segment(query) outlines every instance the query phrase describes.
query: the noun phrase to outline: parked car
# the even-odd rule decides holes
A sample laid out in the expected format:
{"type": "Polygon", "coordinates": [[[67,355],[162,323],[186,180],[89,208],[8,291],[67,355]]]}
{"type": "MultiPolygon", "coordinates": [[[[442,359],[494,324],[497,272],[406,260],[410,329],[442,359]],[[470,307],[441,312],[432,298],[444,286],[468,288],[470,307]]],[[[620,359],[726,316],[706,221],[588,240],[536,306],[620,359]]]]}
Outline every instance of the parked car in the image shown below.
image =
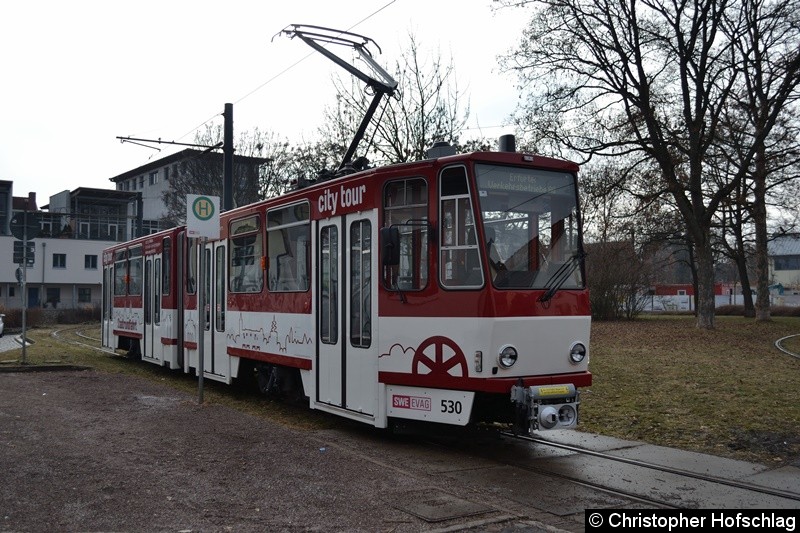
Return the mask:
{"type": "Polygon", "coordinates": [[[3,318],[6,316],[4,314],[0,314],[0,337],[2,337],[4,333],[4,322],[3,318]]]}

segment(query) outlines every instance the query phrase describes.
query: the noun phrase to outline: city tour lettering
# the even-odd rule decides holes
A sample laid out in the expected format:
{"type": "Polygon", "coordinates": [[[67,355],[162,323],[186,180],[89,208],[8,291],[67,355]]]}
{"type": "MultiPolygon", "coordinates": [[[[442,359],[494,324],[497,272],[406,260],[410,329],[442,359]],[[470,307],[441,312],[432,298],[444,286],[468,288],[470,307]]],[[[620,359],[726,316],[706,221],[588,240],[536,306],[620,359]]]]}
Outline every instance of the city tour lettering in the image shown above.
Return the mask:
{"type": "Polygon", "coordinates": [[[318,200],[318,209],[321,214],[335,215],[338,207],[345,208],[361,205],[364,201],[366,189],[366,185],[361,185],[348,188],[344,186],[340,186],[338,190],[327,188],[322,192],[318,200]]]}

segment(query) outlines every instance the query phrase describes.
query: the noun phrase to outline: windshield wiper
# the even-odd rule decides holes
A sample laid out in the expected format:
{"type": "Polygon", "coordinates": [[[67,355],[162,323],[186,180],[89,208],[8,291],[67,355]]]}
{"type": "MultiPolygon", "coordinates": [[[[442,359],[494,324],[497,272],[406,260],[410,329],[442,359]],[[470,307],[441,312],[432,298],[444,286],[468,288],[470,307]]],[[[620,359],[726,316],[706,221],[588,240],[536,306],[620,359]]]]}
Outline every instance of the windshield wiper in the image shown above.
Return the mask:
{"type": "Polygon", "coordinates": [[[580,264],[586,254],[582,251],[573,255],[553,273],[544,285],[545,287],[549,287],[546,292],[541,295],[538,299],[539,302],[545,303],[552,299],[555,293],[569,278],[574,271],[580,264]]]}

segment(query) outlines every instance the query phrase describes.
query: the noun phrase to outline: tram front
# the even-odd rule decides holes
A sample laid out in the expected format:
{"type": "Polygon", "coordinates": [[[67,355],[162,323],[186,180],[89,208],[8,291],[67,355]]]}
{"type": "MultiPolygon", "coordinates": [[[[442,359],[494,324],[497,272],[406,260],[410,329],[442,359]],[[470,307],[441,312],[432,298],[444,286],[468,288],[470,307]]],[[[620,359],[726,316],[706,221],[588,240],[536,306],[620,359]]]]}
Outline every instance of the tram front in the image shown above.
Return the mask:
{"type": "Polygon", "coordinates": [[[421,177],[396,179],[411,168],[402,168],[384,185],[382,248],[383,279],[381,284],[379,382],[386,385],[386,413],[391,418],[458,425],[486,423],[514,423],[520,432],[575,427],[578,418],[579,388],[592,384],[588,369],[590,324],[589,296],[585,284],[577,189],[577,164],[514,152],[481,152],[447,156],[412,167],[421,177]]]}
{"type": "MultiPolygon", "coordinates": [[[[474,166],[474,180],[484,245],[483,255],[488,275],[487,285],[494,320],[488,347],[492,377],[488,379],[502,381],[510,392],[515,426],[518,431],[567,428],[574,427],[578,422],[579,387],[591,384],[591,375],[588,370],[588,353],[590,330],[590,307],[584,276],[584,258],[579,217],[577,186],[577,166],[540,157],[516,155],[538,165],[523,167],[498,163],[476,162],[474,166]]],[[[496,415],[496,400],[489,395],[477,394],[475,405],[475,417],[496,415]]]]}

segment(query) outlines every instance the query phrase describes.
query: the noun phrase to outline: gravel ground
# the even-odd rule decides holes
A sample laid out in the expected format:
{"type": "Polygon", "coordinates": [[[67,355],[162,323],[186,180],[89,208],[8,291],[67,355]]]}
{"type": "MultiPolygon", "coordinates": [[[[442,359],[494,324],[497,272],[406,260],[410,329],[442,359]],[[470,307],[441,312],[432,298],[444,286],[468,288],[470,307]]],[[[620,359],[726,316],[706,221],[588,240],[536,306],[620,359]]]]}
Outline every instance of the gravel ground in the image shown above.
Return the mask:
{"type": "MultiPolygon", "coordinates": [[[[298,430],[214,404],[198,405],[196,398],[140,378],[92,371],[0,372],[0,531],[421,531],[452,526],[446,521],[432,524],[395,507],[394,502],[425,490],[445,491],[455,498],[476,498],[453,487],[437,486],[437,478],[402,468],[402,457],[381,460],[381,450],[361,454],[349,431],[338,435],[336,430],[298,430]],[[341,435],[348,435],[349,443],[341,445],[341,435]]],[[[488,524],[479,531],[539,531],[539,527],[519,513],[508,523],[491,512],[471,521],[488,524]]],[[[367,438],[363,446],[374,446],[375,439],[367,438]]]]}

